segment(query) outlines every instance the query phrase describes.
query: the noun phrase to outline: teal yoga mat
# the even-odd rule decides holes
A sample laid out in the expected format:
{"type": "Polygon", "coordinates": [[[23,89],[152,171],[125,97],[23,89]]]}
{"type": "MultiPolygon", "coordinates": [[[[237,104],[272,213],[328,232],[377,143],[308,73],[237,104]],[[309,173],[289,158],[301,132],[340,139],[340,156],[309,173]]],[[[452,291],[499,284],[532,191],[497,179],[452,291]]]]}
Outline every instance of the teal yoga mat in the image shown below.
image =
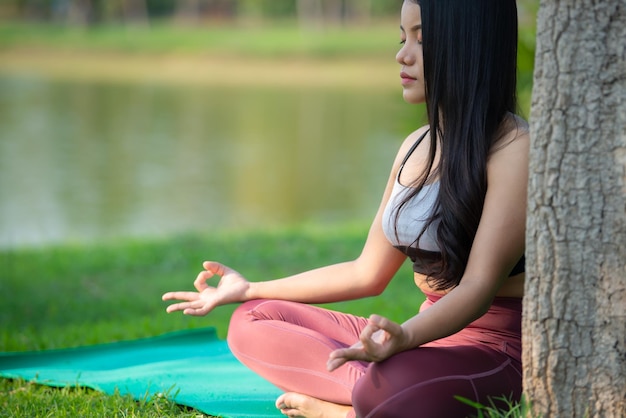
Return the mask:
{"type": "Polygon", "coordinates": [[[51,386],[84,386],[112,394],[116,388],[123,394],[129,394],[138,399],[164,392],[177,403],[192,407],[210,415],[237,418],[265,418],[282,416],[274,406],[274,402],[281,392],[277,388],[242,365],[230,352],[225,341],[218,339],[213,327],[175,332],[149,338],[76,348],[28,352],[0,353],[0,376],[7,378],[20,378],[51,386]]]}

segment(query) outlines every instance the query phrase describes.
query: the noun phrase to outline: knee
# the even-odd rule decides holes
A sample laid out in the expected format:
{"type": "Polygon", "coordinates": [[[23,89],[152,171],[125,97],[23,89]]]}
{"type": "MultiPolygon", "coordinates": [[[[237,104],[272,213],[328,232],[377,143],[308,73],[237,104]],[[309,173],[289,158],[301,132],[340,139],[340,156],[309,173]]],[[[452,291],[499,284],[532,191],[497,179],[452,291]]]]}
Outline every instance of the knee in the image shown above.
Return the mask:
{"type": "Polygon", "coordinates": [[[375,406],[375,401],[372,399],[370,375],[368,371],[365,375],[358,380],[352,390],[352,401],[353,409],[357,417],[364,417],[369,415],[369,414],[375,406]]]}
{"type": "Polygon", "coordinates": [[[440,408],[437,391],[433,392],[429,390],[430,384],[417,379],[408,364],[402,360],[403,355],[397,355],[379,363],[373,363],[369,366],[365,375],[359,379],[353,389],[352,402],[357,417],[386,418],[391,417],[398,418],[466,416],[452,414],[438,413],[440,408]]]}
{"type": "Polygon", "coordinates": [[[436,379],[424,380],[406,379],[411,373],[407,373],[407,369],[392,369],[386,368],[384,363],[373,363],[368,369],[367,373],[357,382],[353,390],[352,401],[356,416],[361,417],[381,418],[450,417],[465,417],[477,412],[474,408],[456,399],[456,395],[475,401],[475,392],[471,382],[466,379],[436,379]],[[408,380],[415,380],[411,384],[408,380]]]}
{"type": "Polygon", "coordinates": [[[387,402],[393,395],[393,391],[391,387],[389,379],[393,380],[393,376],[388,376],[381,374],[380,366],[376,363],[372,363],[368,368],[365,374],[358,380],[353,388],[352,397],[352,405],[357,417],[368,417],[372,416],[381,417],[395,417],[398,415],[390,414],[386,415],[386,406],[387,402]]]}
{"type": "Polygon", "coordinates": [[[251,313],[259,302],[259,300],[252,300],[244,303],[237,307],[233,313],[230,320],[227,336],[227,342],[232,351],[239,351],[239,347],[245,347],[248,342],[246,341],[246,337],[250,335],[248,328],[248,326],[254,319],[251,313]]]}

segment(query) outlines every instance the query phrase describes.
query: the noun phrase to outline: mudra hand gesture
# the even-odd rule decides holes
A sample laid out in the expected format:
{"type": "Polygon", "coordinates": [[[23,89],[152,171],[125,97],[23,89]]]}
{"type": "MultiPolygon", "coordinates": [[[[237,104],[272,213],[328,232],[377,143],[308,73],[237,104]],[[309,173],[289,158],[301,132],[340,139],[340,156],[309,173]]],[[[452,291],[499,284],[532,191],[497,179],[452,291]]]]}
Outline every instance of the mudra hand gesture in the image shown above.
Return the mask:
{"type": "Polygon", "coordinates": [[[360,334],[359,341],[350,347],[336,350],[331,353],[327,362],[327,369],[331,371],[336,369],[348,361],[354,360],[372,362],[378,362],[384,360],[397,353],[404,350],[408,342],[408,338],[402,326],[386,318],[376,315],[371,315],[366,326],[360,334]]]}
{"type": "Polygon", "coordinates": [[[162,297],[163,301],[176,300],[183,302],[175,303],[167,307],[167,313],[182,311],[185,315],[202,316],[207,314],[212,311],[215,307],[226,304],[245,301],[247,292],[250,284],[240,273],[222,264],[215,262],[207,261],[203,263],[204,271],[200,272],[194,282],[194,286],[197,291],[177,291],[165,293],[162,297]],[[214,287],[207,284],[207,281],[216,274],[221,277],[218,284],[214,287]]]}

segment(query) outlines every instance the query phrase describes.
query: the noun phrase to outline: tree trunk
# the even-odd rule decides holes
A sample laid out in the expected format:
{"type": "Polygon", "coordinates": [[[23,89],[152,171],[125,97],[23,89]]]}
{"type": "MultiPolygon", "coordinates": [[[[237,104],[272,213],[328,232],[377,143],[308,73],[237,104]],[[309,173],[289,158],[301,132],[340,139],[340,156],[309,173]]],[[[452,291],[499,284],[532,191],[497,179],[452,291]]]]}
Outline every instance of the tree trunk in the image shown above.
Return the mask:
{"type": "Polygon", "coordinates": [[[531,144],[527,234],[527,278],[524,302],[523,337],[524,390],[536,413],[545,417],[626,417],[626,116],[625,91],[626,0],[542,0],[538,16],[536,53],[531,120],[531,144]]]}

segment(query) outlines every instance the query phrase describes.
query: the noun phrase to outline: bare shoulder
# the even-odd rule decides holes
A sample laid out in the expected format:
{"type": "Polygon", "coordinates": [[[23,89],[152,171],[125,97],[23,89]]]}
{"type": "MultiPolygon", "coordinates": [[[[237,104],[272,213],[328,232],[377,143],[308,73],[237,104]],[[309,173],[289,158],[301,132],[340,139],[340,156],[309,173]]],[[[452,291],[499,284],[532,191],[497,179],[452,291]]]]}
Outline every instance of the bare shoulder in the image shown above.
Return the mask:
{"type": "Polygon", "coordinates": [[[492,147],[487,166],[489,183],[518,181],[524,184],[527,182],[530,144],[530,139],[528,123],[521,118],[515,115],[511,115],[503,123],[500,129],[499,135],[492,147]]]}
{"type": "Polygon", "coordinates": [[[529,132],[529,126],[528,122],[519,116],[514,114],[509,114],[502,123],[496,135],[496,138],[492,147],[491,154],[493,155],[515,143],[518,143],[517,147],[528,145],[530,139],[529,132]]]}
{"type": "Polygon", "coordinates": [[[425,125],[417,129],[407,136],[402,145],[400,149],[400,151],[406,150],[411,149],[410,148],[422,135],[428,131],[429,127],[429,125],[425,125]]]}
{"type": "Polygon", "coordinates": [[[527,122],[518,116],[511,114],[503,123],[500,128],[496,139],[491,150],[488,162],[488,175],[493,178],[493,174],[499,175],[502,170],[507,171],[518,171],[519,174],[524,175],[521,171],[527,171],[529,159],[530,142],[529,127],[527,122]]]}
{"type": "Polygon", "coordinates": [[[421,127],[409,134],[403,142],[398,151],[394,165],[395,167],[399,166],[406,155],[418,139],[428,131],[429,127],[430,126],[426,125],[421,127]]]}

